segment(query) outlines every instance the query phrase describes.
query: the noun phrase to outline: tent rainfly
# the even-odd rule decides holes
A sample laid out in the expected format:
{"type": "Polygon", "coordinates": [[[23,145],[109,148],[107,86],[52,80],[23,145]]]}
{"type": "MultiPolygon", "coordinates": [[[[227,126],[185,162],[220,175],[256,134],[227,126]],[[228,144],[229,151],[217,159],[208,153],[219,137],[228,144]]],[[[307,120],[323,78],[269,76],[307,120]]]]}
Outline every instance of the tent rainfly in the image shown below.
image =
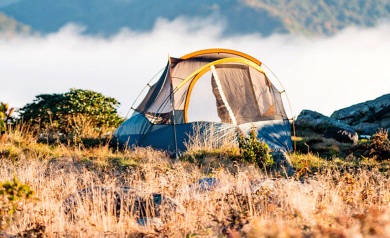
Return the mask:
{"type": "Polygon", "coordinates": [[[292,149],[290,124],[283,106],[281,93],[270,81],[261,67],[262,63],[249,55],[237,51],[222,49],[209,49],[191,53],[180,58],[169,57],[168,63],[160,78],[155,84],[151,85],[146,96],[134,111],[131,117],[116,129],[114,136],[120,145],[133,146],[151,147],[177,153],[186,150],[186,142],[192,134],[212,129],[215,142],[223,140],[227,135],[232,135],[238,128],[245,133],[249,133],[250,128],[254,126],[258,132],[258,138],[262,139],[273,149],[288,151],[292,149]],[[207,75],[206,80],[211,81],[211,90],[215,100],[209,102],[197,113],[209,113],[206,108],[214,104],[214,110],[220,120],[212,121],[189,121],[188,117],[190,100],[194,93],[202,94],[207,92],[197,92],[193,91],[195,85],[207,75]]]}

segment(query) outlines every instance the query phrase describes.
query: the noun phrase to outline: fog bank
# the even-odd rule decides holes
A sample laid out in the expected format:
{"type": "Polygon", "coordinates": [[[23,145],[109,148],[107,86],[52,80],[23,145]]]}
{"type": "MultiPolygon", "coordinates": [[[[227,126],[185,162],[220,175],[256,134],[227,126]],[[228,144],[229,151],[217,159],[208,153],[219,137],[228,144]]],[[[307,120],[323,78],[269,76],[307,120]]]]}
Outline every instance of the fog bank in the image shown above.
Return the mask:
{"type": "Polygon", "coordinates": [[[32,101],[35,95],[46,93],[58,93],[65,92],[72,88],[90,89],[118,99],[122,104],[119,110],[122,116],[126,114],[139,92],[151,78],[166,64],[168,56],[179,57],[193,51],[208,48],[228,48],[244,52],[257,58],[270,68],[279,78],[289,96],[293,110],[293,116],[297,116],[302,109],[312,109],[329,116],[334,110],[378,97],[390,92],[390,72],[388,68],[390,61],[390,24],[384,23],[373,29],[349,28],[332,37],[309,39],[297,36],[275,35],[265,38],[258,35],[249,35],[226,37],[221,35],[223,24],[210,19],[203,20],[179,18],[171,22],[162,19],[157,22],[153,30],[148,33],[136,33],[124,28],[117,36],[107,39],[82,35],[83,28],[70,24],[64,27],[57,33],[41,37],[18,38],[10,40],[0,40],[0,101],[9,102],[12,107],[21,107],[32,101]]]}

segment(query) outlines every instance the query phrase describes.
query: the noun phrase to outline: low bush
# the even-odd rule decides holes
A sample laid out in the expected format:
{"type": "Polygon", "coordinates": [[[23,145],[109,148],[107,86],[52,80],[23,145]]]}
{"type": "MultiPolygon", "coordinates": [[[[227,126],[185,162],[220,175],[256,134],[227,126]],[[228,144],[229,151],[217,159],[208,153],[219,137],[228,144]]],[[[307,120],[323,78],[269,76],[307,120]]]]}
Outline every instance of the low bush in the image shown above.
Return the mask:
{"type": "Polygon", "coordinates": [[[239,147],[242,158],[243,161],[256,164],[261,167],[268,165],[273,164],[272,156],[269,153],[269,146],[265,143],[259,140],[257,136],[257,131],[255,127],[252,127],[248,136],[245,136],[242,132],[238,132],[238,135],[237,135],[239,147]]]}
{"type": "Polygon", "coordinates": [[[11,223],[13,218],[15,214],[21,210],[21,201],[23,200],[30,199],[34,193],[28,185],[23,184],[18,181],[16,176],[12,182],[8,181],[4,183],[0,183],[0,230],[5,229],[9,223],[11,223]]]}
{"type": "Polygon", "coordinates": [[[32,125],[48,131],[47,133],[55,135],[59,133],[67,135],[75,135],[83,137],[92,135],[93,133],[97,133],[101,135],[116,128],[123,122],[122,118],[117,115],[117,108],[120,104],[115,98],[107,97],[94,91],[77,89],[71,89],[69,92],[61,94],[46,94],[38,95],[34,101],[19,109],[20,117],[23,121],[32,124],[32,125]]]}
{"type": "Polygon", "coordinates": [[[377,160],[379,161],[388,160],[390,159],[390,142],[388,138],[388,131],[383,129],[380,129],[377,133],[372,136],[371,142],[369,146],[368,147],[368,152],[369,156],[373,157],[377,160]]]}

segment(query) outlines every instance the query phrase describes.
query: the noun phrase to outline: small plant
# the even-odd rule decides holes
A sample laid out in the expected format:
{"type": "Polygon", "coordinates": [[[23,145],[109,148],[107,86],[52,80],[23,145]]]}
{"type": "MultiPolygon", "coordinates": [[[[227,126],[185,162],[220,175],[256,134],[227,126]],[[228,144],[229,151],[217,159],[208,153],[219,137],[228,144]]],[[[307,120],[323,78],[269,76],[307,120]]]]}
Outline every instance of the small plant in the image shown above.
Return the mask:
{"type": "Polygon", "coordinates": [[[250,130],[249,136],[245,136],[242,132],[238,132],[238,142],[240,151],[242,158],[242,160],[248,162],[257,164],[259,166],[270,165],[274,163],[274,162],[269,153],[269,145],[261,141],[257,137],[257,132],[256,127],[252,126],[250,130]]]}
{"type": "Polygon", "coordinates": [[[368,152],[370,157],[371,156],[375,158],[375,159],[379,161],[388,160],[390,159],[390,142],[388,138],[388,131],[384,129],[380,129],[377,133],[372,136],[372,141],[370,145],[368,147],[369,152],[368,152]]]}
{"type": "Polygon", "coordinates": [[[8,224],[12,221],[13,217],[17,212],[21,210],[21,204],[22,200],[27,200],[31,198],[34,193],[28,185],[23,184],[18,181],[16,176],[12,182],[8,181],[4,183],[0,183],[0,231],[6,228],[8,224]]]}
{"type": "Polygon", "coordinates": [[[349,174],[345,174],[342,178],[339,183],[341,189],[340,190],[340,194],[344,202],[349,205],[355,205],[355,200],[357,196],[356,189],[358,184],[358,180],[353,175],[349,174]]]}
{"type": "Polygon", "coordinates": [[[301,167],[299,171],[298,171],[296,175],[297,175],[297,176],[298,181],[301,177],[309,175],[312,172],[310,168],[311,167],[309,161],[307,160],[302,160],[300,163],[301,167]]]}
{"type": "Polygon", "coordinates": [[[14,108],[9,108],[9,105],[2,102],[0,102],[0,132],[4,131],[6,128],[7,122],[11,120],[11,117],[14,111],[14,108]]]}

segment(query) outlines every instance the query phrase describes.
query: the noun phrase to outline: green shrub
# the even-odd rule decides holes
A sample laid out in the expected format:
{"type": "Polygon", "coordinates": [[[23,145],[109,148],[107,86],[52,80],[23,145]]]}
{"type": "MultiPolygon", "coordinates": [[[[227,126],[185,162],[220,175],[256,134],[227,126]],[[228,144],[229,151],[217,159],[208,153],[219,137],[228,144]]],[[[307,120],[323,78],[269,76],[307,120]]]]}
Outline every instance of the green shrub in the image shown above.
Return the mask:
{"type": "Polygon", "coordinates": [[[261,141],[257,138],[257,132],[256,127],[251,127],[250,131],[249,136],[245,136],[242,132],[238,132],[238,142],[240,151],[242,158],[242,160],[248,162],[256,164],[259,166],[269,165],[273,164],[273,161],[270,154],[269,153],[269,146],[265,143],[261,141]]]}
{"type": "Polygon", "coordinates": [[[14,111],[14,108],[9,108],[9,105],[5,103],[1,102],[0,103],[0,132],[4,131],[6,130],[6,126],[8,122],[12,120],[12,115],[14,111]]]}
{"type": "Polygon", "coordinates": [[[8,181],[4,183],[0,183],[0,230],[4,230],[11,221],[14,215],[21,210],[21,201],[24,200],[30,199],[34,193],[28,185],[22,184],[18,181],[16,176],[12,182],[8,181]]]}
{"type": "Polygon", "coordinates": [[[88,128],[92,128],[93,131],[102,132],[115,128],[121,124],[123,120],[117,113],[117,108],[120,104],[115,98],[107,97],[94,91],[77,89],[72,89],[68,92],[63,94],[44,94],[36,96],[36,99],[19,110],[20,118],[27,122],[45,129],[50,128],[52,131],[62,133],[66,135],[73,134],[80,134],[88,128]]]}

